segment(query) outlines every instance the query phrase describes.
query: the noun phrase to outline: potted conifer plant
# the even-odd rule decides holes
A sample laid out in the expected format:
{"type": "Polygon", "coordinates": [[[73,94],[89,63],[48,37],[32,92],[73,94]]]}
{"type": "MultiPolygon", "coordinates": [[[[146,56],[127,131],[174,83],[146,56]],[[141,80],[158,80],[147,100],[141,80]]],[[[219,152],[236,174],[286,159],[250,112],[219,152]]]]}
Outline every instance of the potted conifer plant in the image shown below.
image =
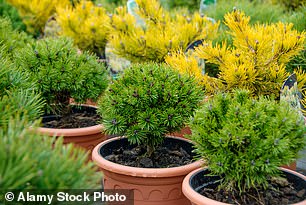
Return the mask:
{"type": "Polygon", "coordinates": [[[99,101],[99,108],[98,110],[102,117],[106,133],[111,134],[116,134],[123,137],[112,138],[96,146],[92,154],[92,158],[104,173],[104,189],[130,189],[134,191],[135,205],[162,204],[167,205],[182,204],[189,204],[188,200],[184,197],[181,191],[181,186],[182,180],[187,173],[199,167],[201,162],[194,162],[189,160],[192,158],[192,145],[189,140],[173,137],[166,137],[166,134],[172,132],[179,130],[194,111],[203,97],[202,92],[194,78],[185,75],[181,75],[167,66],[152,63],[148,64],[135,64],[130,68],[126,69],[122,76],[110,85],[99,101]]]}
{"type": "MultiPolygon", "coordinates": [[[[180,12],[170,12],[163,8],[158,0],[137,0],[133,1],[130,1],[132,6],[126,10],[126,7],[118,7],[115,13],[111,18],[111,25],[109,39],[109,45],[112,49],[112,52],[134,63],[151,62],[164,62],[169,53],[181,50],[185,50],[191,43],[197,40],[208,39],[212,39],[216,38],[219,24],[219,22],[214,23],[208,18],[206,16],[196,12],[192,15],[180,12]]],[[[185,134],[190,134],[190,128],[183,126],[182,130],[171,134],[182,137],[185,134]]]]}
{"type": "Polygon", "coordinates": [[[196,205],[239,204],[305,204],[306,177],[291,170],[278,167],[285,163],[290,163],[295,160],[299,151],[305,147],[305,128],[304,119],[286,102],[279,102],[262,97],[256,100],[250,98],[250,92],[245,90],[234,90],[233,93],[220,93],[210,100],[198,110],[190,123],[192,134],[191,138],[195,143],[195,150],[197,158],[206,159],[208,169],[199,169],[190,173],[184,180],[182,189],[185,195],[196,205]]]}
{"type": "Polygon", "coordinates": [[[78,54],[77,50],[73,45],[72,40],[63,37],[58,39],[52,38],[47,38],[36,42],[20,50],[17,57],[17,62],[21,69],[38,88],[38,90],[46,103],[45,110],[45,115],[43,119],[43,126],[38,130],[51,136],[55,135],[58,136],[64,135],[64,142],[73,142],[85,148],[90,150],[98,143],[104,140],[105,136],[101,132],[103,126],[98,124],[99,117],[96,112],[96,108],[92,106],[71,106],[69,102],[72,97],[78,104],[85,102],[88,99],[96,99],[104,90],[108,83],[107,73],[105,68],[101,63],[97,62],[96,57],[87,53],[78,54]]]}

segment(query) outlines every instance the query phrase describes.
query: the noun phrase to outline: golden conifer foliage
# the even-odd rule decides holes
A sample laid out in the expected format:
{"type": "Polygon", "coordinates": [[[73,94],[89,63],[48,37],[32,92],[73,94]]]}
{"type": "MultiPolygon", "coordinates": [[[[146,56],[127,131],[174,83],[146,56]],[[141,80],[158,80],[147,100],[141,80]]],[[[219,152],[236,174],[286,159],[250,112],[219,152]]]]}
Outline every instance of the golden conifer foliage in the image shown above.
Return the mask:
{"type": "Polygon", "coordinates": [[[126,58],[134,62],[148,61],[163,62],[168,53],[173,51],[177,51],[181,49],[185,49],[189,43],[199,39],[209,39],[216,37],[219,23],[213,23],[208,19],[206,17],[196,13],[192,16],[177,14],[173,16],[161,7],[157,0],[137,0],[138,7],[137,12],[139,18],[136,18],[127,12],[126,7],[121,7],[116,10],[116,14],[112,18],[112,27],[111,32],[112,34],[109,40],[111,46],[114,47],[114,52],[121,56],[126,58]]]}
{"type": "MultiPolygon", "coordinates": [[[[292,24],[288,24],[278,23],[270,25],[260,25],[250,26],[249,23],[250,18],[244,15],[244,13],[239,11],[235,11],[225,16],[225,23],[229,28],[234,40],[234,47],[229,47],[225,42],[221,45],[214,45],[210,42],[206,42],[201,46],[197,48],[195,53],[188,55],[181,52],[176,52],[166,57],[166,62],[172,67],[178,70],[182,73],[188,73],[196,77],[205,88],[207,94],[213,94],[217,91],[230,91],[235,88],[242,88],[250,90],[254,96],[263,95],[272,95],[278,97],[282,85],[290,73],[286,72],[285,65],[293,56],[298,54],[303,48],[305,40],[305,32],[301,33],[292,29],[292,24]],[[204,59],[209,62],[219,65],[220,71],[217,78],[210,77],[207,73],[202,74],[202,69],[197,65],[198,58],[204,59]]],[[[306,93],[303,89],[306,84],[306,74],[298,69],[295,72],[297,76],[299,89],[306,97],[306,93]]]]}
{"type": "Polygon", "coordinates": [[[70,37],[74,39],[74,43],[82,50],[88,50],[97,54],[98,56],[103,57],[105,56],[105,48],[109,32],[110,22],[110,18],[107,14],[105,9],[99,6],[95,6],[91,1],[83,1],[76,5],[75,8],[69,7],[64,8],[60,7],[57,8],[57,20],[62,30],[62,35],[70,37]]]}
{"type": "Polygon", "coordinates": [[[218,78],[224,85],[225,90],[231,90],[235,88],[241,88],[250,90],[255,95],[273,95],[278,97],[280,89],[284,81],[289,75],[285,69],[285,65],[293,56],[298,54],[303,49],[305,38],[305,32],[300,33],[292,28],[293,24],[285,24],[280,22],[275,24],[267,25],[262,25],[258,24],[254,26],[249,26],[249,18],[242,12],[236,10],[225,16],[225,23],[229,28],[234,40],[234,48],[229,48],[226,44],[213,46],[212,43],[207,43],[206,45],[198,47],[195,52],[197,56],[204,59],[209,62],[219,65],[220,72],[218,78]]]}
{"type": "Polygon", "coordinates": [[[23,21],[26,25],[27,27],[27,31],[33,34],[37,34],[38,33],[42,34],[43,32],[44,27],[49,18],[55,13],[55,8],[58,7],[64,7],[71,4],[69,0],[14,0],[8,0],[6,1],[12,5],[12,6],[16,7],[23,21]]]}
{"type": "Polygon", "coordinates": [[[194,54],[186,55],[181,51],[179,51],[165,57],[165,62],[173,68],[177,70],[182,74],[189,74],[190,76],[194,76],[198,81],[205,89],[206,96],[207,95],[211,95],[217,91],[224,90],[222,82],[218,79],[213,77],[209,77],[207,73],[202,73],[202,67],[201,69],[198,63],[198,58],[193,55],[194,54]]]}

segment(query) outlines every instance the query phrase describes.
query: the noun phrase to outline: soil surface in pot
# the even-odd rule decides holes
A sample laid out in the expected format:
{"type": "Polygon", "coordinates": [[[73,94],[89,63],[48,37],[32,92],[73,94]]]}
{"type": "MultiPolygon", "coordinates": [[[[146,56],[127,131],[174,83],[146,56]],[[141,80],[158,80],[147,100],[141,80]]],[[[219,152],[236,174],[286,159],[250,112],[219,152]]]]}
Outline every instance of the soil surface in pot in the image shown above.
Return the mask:
{"type": "Polygon", "coordinates": [[[259,204],[268,205],[284,205],[296,203],[303,201],[306,197],[306,191],[305,187],[303,188],[299,187],[295,187],[293,183],[289,183],[285,178],[279,178],[277,179],[269,180],[269,186],[266,190],[258,189],[253,189],[248,191],[248,193],[242,193],[240,197],[238,191],[233,191],[229,192],[222,189],[220,191],[216,185],[217,184],[212,184],[198,191],[202,195],[220,202],[228,203],[232,204],[236,204],[261,205],[259,204]]]}
{"type": "Polygon", "coordinates": [[[143,168],[165,168],[182,166],[193,162],[193,157],[190,152],[192,145],[190,145],[190,148],[186,148],[186,141],[184,145],[183,143],[169,142],[167,142],[156,148],[154,152],[151,157],[146,157],[146,147],[140,146],[128,146],[122,145],[115,147],[111,150],[111,153],[104,157],[105,159],[121,165],[136,167],[143,168]]]}
{"type": "Polygon", "coordinates": [[[240,204],[257,205],[261,204],[270,205],[285,205],[299,202],[303,201],[306,197],[306,190],[304,189],[300,190],[296,190],[293,185],[287,182],[282,182],[280,183],[275,181],[271,182],[270,180],[270,184],[267,190],[259,190],[261,189],[256,190],[254,189],[249,191],[247,194],[242,194],[240,198],[237,192],[227,192],[223,190],[219,190],[216,188],[204,188],[201,192],[201,194],[209,198],[222,202],[233,204],[240,204]]]}
{"type": "Polygon", "coordinates": [[[100,118],[96,111],[96,108],[92,107],[80,106],[72,106],[72,108],[69,113],[64,116],[52,115],[47,115],[43,116],[42,124],[43,122],[43,127],[48,128],[56,128],[60,129],[67,128],[80,128],[94,126],[98,124],[99,124],[100,118]]]}

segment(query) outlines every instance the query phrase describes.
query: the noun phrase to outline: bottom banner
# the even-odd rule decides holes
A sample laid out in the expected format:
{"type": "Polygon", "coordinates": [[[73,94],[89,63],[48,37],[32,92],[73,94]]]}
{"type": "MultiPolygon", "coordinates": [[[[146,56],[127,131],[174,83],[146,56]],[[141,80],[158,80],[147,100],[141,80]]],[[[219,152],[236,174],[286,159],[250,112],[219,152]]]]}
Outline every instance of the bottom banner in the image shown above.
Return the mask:
{"type": "Polygon", "coordinates": [[[82,205],[86,204],[91,205],[101,204],[110,205],[134,205],[134,194],[133,190],[125,190],[121,189],[115,190],[84,190],[69,189],[65,190],[1,190],[0,197],[0,204],[11,205],[30,205],[34,204],[47,205],[82,205]]]}

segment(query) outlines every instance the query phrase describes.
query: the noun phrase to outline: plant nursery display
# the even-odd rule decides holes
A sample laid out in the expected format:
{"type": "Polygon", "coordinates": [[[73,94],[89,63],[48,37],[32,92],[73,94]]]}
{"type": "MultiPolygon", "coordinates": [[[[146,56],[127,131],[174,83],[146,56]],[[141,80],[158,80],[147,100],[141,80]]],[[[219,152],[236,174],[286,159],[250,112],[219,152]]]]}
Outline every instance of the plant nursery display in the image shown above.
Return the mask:
{"type": "Polygon", "coordinates": [[[93,152],[93,159],[103,171],[104,175],[104,188],[131,189],[135,191],[134,199],[136,204],[150,204],[155,203],[168,205],[173,204],[187,204],[189,203],[182,194],[181,189],[182,178],[189,172],[200,166],[200,162],[192,162],[192,144],[187,140],[182,138],[166,137],[167,133],[177,131],[181,129],[203,99],[203,92],[199,87],[195,79],[186,75],[182,75],[167,66],[151,63],[149,64],[136,64],[129,68],[115,81],[110,85],[99,101],[99,113],[101,114],[106,133],[124,136],[108,140],[96,146],[93,152]]]}
{"type": "MultiPolygon", "coordinates": [[[[16,191],[45,195],[51,192],[65,192],[69,195],[80,194],[90,198],[91,204],[86,199],[79,204],[190,205],[306,205],[306,159],[304,155],[306,147],[306,7],[305,0],[70,0],[0,0],[0,204],[7,204],[5,194],[11,190],[15,198],[12,205],[33,204],[31,200],[15,203],[18,198],[16,191]],[[92,201],[97,190],[100,195],[124,196],[128,201],[116,203],[110,200],[92,201]]],[[[71,201],[52,201],[56,204],[76,204],[71,201]]]]}
{"type": "Polygon", "coordinates": [[[107,14],[105,9],[100,6],[95,6],[92,2],[88,1],[82,1],[73,7],[58,7],[57,12],[56,20],[59,24],[61,28],[61,34],[73,38],[74,42],[81,50],[85,51],[89,51],[95,53],[100,59],[105,59],[105,48],[109,32],[110,24],[110,18],[107,14]]]}
{"type": "Polygon", "coordinates": [[[163,62],[169,52],[187,48],[190,43],[196,40],[203,39],[209,39],[214,38],[217,34],[218,23],[213,23],[208,19],[205,16],[195,13],[191,16],[178,13],[173,15],[169,12],[162,8],[158,1],[154,0],[136,0],[138,6],[135,11],[139,18],[135,18],[133,15],[128,13],[126,7],[119,7],[111,19],[111,34],[109,38],[109,43],[112,48],[114,48],[114,53],[133,62],[151,61],[158,62],[163,62]]]}
{"type": "Polygon", "coordinates": [[[27,28],[27,31],[35,36],[39,36],[39,35],[43,34],[43,27],[44,29],[46,23],[51,16],[55,13],[56,7],[64,7],[70,5],[70,1],[68,0],[30,0],[32,1],[24,0],[6,0],[6,1],[17,9],[21,17],[27,28]]]}
{"type": "Polygon", "coordinates": [[[85,52],[78,54],[77,50],[70,39],[61,37],[63,38],[47,38],[36,42],[21,50],[17,60],[18,64],[24,73],[28,75],[32,82],[36,84],[41,95],[46,103],[45,110],[45,116],[43,120],[44,128],[39,129],[39,131],[47,133],[52,136],[55,135],[59,136],[63,135],[68,137],[65,140],[72,140],[76,137],[75,142],[80,143],[85,148],[90,149],[94,147],[95,143],[101,142],[105,136],[101,134],[102,126],[98,124],[99,117],[96,113],[96,109],[89,106],[71,106],[69,103],[72,97],[76,103],[82,103],[89,99],[95,100],[104,90],[108,83],[108,79],[106,70],[102,64],[98,62],[96,57],[85,52]],[[80,129],[72,129],[70,128],[82,128],[80,129]]]}
{"type": "Polygon", "coordinates": [[[195,200],[193,204],[220,204],[211,200],[232,204],[294,204],[302,201],[306,198],[305,192],[306,178],[291,171],[284,169],[278,169],[278,167],[284,164],[290,163],[297,158],[298,152],[304,148],[306,142],[305,133],[305,124],[304,119],[300,117],[296,109],[293,109],[288,103],[283,101],[279,102],[264,97],[260,97],[256,100],[250,98],[251,92],[244,90],[234,90],[233,93],[220,93],[203,105],[196,113],[190,124],[192,132],[191,138],[195,143],[195,150],[197,158],[204,159],[208,166],[208,170],[194,172],[187,177],[194,177],[198,181],[188,178],[184,181],[183,188],[184,194],[193,201],[192,195],[195,193],[203,195],[202,202],[195,200]],[[194,193],[188,191],[193,189],[195,189],[194,193]],[[206,197],[211,198],[206,201],[206,197]]]}

